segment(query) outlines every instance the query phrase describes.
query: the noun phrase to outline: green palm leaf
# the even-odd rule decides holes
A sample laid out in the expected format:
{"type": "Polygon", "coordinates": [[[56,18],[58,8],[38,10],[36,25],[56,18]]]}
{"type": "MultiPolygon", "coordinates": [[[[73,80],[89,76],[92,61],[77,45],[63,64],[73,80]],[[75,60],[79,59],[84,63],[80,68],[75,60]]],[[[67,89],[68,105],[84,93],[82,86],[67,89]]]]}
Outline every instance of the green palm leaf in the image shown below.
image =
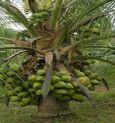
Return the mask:
{"type": "Polygon", "coordinates": [[[0,7],[2,7],[6,12],[6,14],[10,16],[10,18],[11,16],[13,20],[15,20],[20,23],[24,25],[28,30],[32,37],[33,36],[37,36],[37,34],[34,28],[35,27],[31,27],[28,20],[22,12],[14,6],[10,4],[4,2],[0,2],[0,7]]]}

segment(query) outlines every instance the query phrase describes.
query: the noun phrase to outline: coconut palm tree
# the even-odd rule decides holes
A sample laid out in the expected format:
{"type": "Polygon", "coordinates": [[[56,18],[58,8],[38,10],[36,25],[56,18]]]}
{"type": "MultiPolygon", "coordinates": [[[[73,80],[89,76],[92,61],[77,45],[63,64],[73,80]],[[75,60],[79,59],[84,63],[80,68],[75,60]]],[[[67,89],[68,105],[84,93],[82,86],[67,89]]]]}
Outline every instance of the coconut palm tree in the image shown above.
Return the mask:
{"type": "MultiPolygon", "coordinates": [[[[114,38],[114,30],[111,29],[114,23],[114,10],[115,4],[114,0],[74,0],[23,0],[25,6],[25,10],[32,14],[28,19],[20,10],[11,4],[1,1],[0,4],[0,10],[6,14],[8,18],[9,18],[13,21],[18,23],[26,29],[22,32],[27,36],[24,36],[22,41],[20,38],[15,39],[11,38],[0,37],[1,40],[10,43],[15,44],[15,47],[1,47],[0,49],[19,49],[23,51],[17,53],[8,58],[10,59],[24,52],[28,52],[29,58],[23,66],[23,74],[31,74],[31,70],[35,67],[38,62],[46,66],[47,71],[43,86],[42,88],[43,92],[42,94],[45,99],[49,92],[48,88],[51,82],[52,69],[56,67],[61,69],[61,68],[65,69],[71,73],[74,79],[74,75],[71,68],[77,64],[80,69],[84,69],[83,62],[87,59],[93,59],[114,64],[113,62],[103,58],[103,55],[90,55],[86,54],[87,49],[93,51],[99,51],[100,48],[102,53],[107,49],[114,50],[115,47],[107,45],[111,38],[114,38]],[[30,56],[31,53],[31,58],[30,56]]],[[[83,93],[89,98],[89,94],[85,88],[80,84],[79,85],[83,93]]],[[[106,81],[104,81],[105,85],[108,87],[106,81]]],[[[1,16],[0,19],[4,20],[3,16],[1,16]]]]}

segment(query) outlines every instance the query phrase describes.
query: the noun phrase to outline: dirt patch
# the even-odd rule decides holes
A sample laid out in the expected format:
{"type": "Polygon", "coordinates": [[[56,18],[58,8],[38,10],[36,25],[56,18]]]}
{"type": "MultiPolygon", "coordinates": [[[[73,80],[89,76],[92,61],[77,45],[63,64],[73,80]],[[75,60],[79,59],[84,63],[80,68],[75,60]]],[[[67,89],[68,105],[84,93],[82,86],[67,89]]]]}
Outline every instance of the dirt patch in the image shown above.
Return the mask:
{"type": "Polygon", "coordinates": [[[96,89],[97,92],[108,92],[108,91],[105,87],[101,86],[97,86],[96,89]]]}
{"type": "Polygon", "coordinates": [[[101,86],[96,86],[96,89],[94,89],[98,92],[110,92],[115,90],[115,87],[110,87],[108,91],[106,88],[107,87],[101,86]]]}

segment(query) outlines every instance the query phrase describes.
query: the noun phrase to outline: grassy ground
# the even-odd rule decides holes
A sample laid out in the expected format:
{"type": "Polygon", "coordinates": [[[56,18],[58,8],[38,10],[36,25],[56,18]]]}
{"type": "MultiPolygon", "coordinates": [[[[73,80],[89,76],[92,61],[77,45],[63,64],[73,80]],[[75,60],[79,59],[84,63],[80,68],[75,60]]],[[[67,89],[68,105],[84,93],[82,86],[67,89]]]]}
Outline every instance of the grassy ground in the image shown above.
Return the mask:
{"type": "Polygon", "coordinates": [[[36,116],[36,107],[32,106],[28,106],[24,108],[21,108],[14,105],[10,105],[9,108],[4,104],[1,103],[0,106],[0,123],[115,123],[115,89],[113,89],[109,92],[105,91],[103,92],[93,93],[94,97],[95,97],[94,99],[96,104],[95,108],[92,107],[90,103],[86,100],[86,101],[82,103],[78,103],[72,102],[70,104],[71,109],[75,111],[75,113],[71,115],[67,116],[56,117],[52,119],[41,119],[37,117],[36,116]]]}

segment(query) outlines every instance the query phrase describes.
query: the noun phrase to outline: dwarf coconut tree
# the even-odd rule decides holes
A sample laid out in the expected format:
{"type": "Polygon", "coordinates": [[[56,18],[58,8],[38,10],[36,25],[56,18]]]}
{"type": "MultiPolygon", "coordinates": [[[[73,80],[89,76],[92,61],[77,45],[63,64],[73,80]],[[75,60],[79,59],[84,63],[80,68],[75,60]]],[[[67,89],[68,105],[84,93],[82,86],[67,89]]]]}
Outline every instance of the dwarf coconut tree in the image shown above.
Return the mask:
{"type": "MultiPolygon", "coordinates": [[[[115,48],[109,44],[109,43],[114,36],[114,30],[112,30],[113,21],[114,17],[114,0],[60,0],[23,0],[24,7],[25,11],[31,15],[30,17],[26,17],[24,13],[20,11],[17,7],[13,6],[10,2],[6,2],[0,1],[0,10],[14,23],[16,22],[24,27],[24,31],[19,31],[17,38],[12,38],[0,37],[0,40],[5,43],[14,44],[12,47],[1,47],[0,50],[11,49],[17,49],[16,53],[3,60],[4,64],[1,65],[0,72],[1,83],[4,88],[7,99],[7,103],[10,102],[14,102],[21,106],[25,106],[31,104],[38,105],[38,110],[41,115],[46,114],[46,116],[50,116],[65,113],[61,110],[67,109],[66,105],[70,100],[78,101],[82,102],[85,97],[93,103],[92,99],[90,95],[89,90],[94,90],[96,85],[103,81],[108,90],[109,88],[107,82],[104,78],[95,73],[91,72],[89,69],[90,65],[94,65],[95,60],[106,62],[111,64],[115,64],[114,62],[110,61],[102,55],[108,50],[114,50],[115,48]],[[13,59],[25,53],[25,57],[23,58],[23,62],[19,65],[12,63],[13,59]],[[95,50],[98,53],[92,55],[95,50]]],[[[0,16],[0,21],[4,20],[4,16],[0,16]]]]}

